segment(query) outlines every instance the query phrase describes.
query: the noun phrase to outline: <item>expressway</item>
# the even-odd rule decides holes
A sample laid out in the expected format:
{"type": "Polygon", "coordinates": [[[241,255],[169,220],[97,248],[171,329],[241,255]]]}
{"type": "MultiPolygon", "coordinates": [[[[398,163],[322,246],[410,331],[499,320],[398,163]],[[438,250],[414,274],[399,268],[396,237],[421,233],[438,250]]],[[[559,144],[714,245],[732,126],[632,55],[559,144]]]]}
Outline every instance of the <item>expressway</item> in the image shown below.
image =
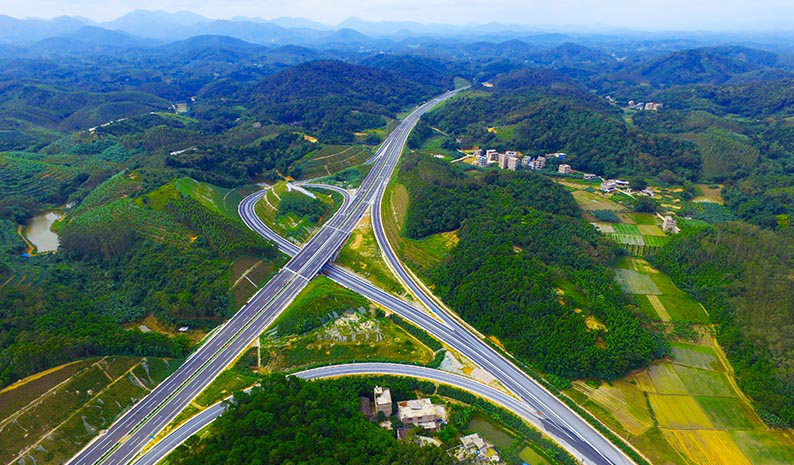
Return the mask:
{"type": "MultiPolygon", "coordinates": [[[[323,269],[324,273],[340,284],[395,312],[425,330],[464,355],[490,373],[513,393],[542,415],[530,421],[553,437],[571,453],[587,463],[599,465],[622,465],[634,463],[626,455],[556,397],[486,343],[472,333],[468,327],[435,301],[405,268],[396,256],[384,233],[379,205],[386,185],[381,188],[372,210],[372,223],[378,242],[389,265],[404,284],[437,318],[432,317],[422,310],[378,288],[371,283],[349,271],[329,263],[323,269]]],[[[300,251],[299,247],[281,237],[261,221],[254,212],[254,204],[266,192],[260,191],[244,199],[239,206],[240,215],[250,228],[276,243],[285,254],[292,255],[300,251]]],[[[314,187],[329,188],[329,186],[315,185],[314,187]]]]}
{"type": "Polygon", "coordinates": [[[400,123],[379,148],[373,168],[364,180],[354,196],[294,255],[292,259],[231,318],[188,358],[184,364],[70,460],[69,465],[92,465],[96,464],[123,465],[129,462],[174,418],[227,367],[267,328],[347,240],[352,230],[370,206],[380,189],[389,181],[409,133],[422,115],[440,102],[456,93],[451,91],[420,106],[400,123]]]}
{"type": "MultiPolygon", "coordinates": [[[[388,363],[356,363],[321,367],[296,373],[293,375],[308,380],[323,379],[343,376],[364,375],[390,375],[420,378],[466,390],[482,398],[486,399],[507,409],[526,420],[535,419],[537,414],[524,403],[492,387],[469,378],[439,370],[418,366],[388,363]]],[[[155,465],[188,438],[203,429],[226,410],[226,402],[219,402],[206,409],[181,425],[170,433],[140,457],[133,465],[155,465]]]]}

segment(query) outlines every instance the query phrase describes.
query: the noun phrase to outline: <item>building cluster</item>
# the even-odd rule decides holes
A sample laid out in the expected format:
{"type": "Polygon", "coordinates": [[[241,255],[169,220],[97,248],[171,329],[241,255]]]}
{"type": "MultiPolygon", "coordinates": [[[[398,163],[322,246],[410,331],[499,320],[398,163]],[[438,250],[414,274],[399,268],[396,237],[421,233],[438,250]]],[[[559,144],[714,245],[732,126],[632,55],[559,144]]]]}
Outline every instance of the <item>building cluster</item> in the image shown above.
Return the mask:
{"type": "MultiPolygon", "coordinates": [[[[398,438],[402,438],[409,430],[415,427],[419,427],[426,431],[436,432],[440,430],[443,425],[447,423],[448,419],[446,408],[441,405],[434,405],[429,398],[410,400],[396,402],[397,410],[396,415],[402,425],[396,432],[398,438]]],[[[390,418],[395,414],[390,390],[376,385],[373,390],[373,399],[371,403],[367,397],[362,397],[362,411],[373,421],[379,417],[390,418]]],[[[384,421],[381,426],[391,428],[391,422],[384,421]]]]}
{"type": "Polygon", "coordinates": [[[628,101],[628,108],[643,111],[659,111],[663,107],[663,103],[647,102],[636,102],[633,100],[628,101]]]}
{"type": "Polygon", "coordinates": [[[626,180],[618,179],[609,179],[602,182],[600,188],[601,192],[608,193],[614,192],[619,189],[628,189],[630,186],[630,182],[626,180]]]}
{"type": "Polygon", "coordinates": [[[672,234],[676,234],[680,231],[678,227],[675,219],[670,215],[666,215],[663,219],[662,229],[665,233],[672,234]]]}
{"type": "Polygon", "coordinates": [[[565,158],[565,153],[548,154],[544,156],[539,156],[533,159],[529,156],[522,156],[518,151],[509,151],[501,152],[491,149],[484,151],[481,149],[474,150],[475,163],[477,166],[484,167],[491,165],[496,164],[502,169],[514,171],[520,168],[524,169],[539,170],[543,169],[546,165],[547,158],[552,156],[563,159],[565,158]]]}
{"type": "Polygon", "coordinates": [[[452,457],[459,463],[482,464],[497,464],[501,463],[498,453],[494,448],[492,444],[490,444],[483,439],[478,434],[474,433],[460,438],[461,445],[449,450],[448,453],[452,457]]]}

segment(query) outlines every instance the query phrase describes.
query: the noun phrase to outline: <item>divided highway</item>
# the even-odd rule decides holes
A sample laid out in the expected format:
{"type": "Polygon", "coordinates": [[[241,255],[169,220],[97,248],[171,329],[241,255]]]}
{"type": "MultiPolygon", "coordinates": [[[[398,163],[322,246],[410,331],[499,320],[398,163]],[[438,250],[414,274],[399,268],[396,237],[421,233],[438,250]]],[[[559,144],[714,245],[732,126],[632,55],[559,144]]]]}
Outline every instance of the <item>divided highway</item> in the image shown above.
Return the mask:
{"type": "MultiPolygon", "coordinates": [[[[345,269],[329,263],[323,268],[323,272],[336,282],[395,312],[425,330],[464,355],[490,373],[536,413],[529,420],[554,438],[572,454],[587,463],[597,465],[625,465],[634,463],[630,458],[556,397],[473,333],[468,327],[438,303],[400,262],[388,241],[383,228],[380,205],[386,186],[384,182],[372,207],[372,222],[377,241],[389,265],[403,283],[437,318],[433,318],[424,311],[378,288],[368,281],[345,269]]],[[[266,191],[260,191],[243,200],[238,209],[248,227],[276,243],[284,253],[292,255],[300,251],[300,247],[279,236],[260,220],[254,212],[254,204],[266,191]]],[[[315,187],[328,188],[317,184],[315,187]]]]}
{"type": "Polygon", "coordinates": [[[354,196],[296,253],[290,261],[229,320],[194,352],[181,367],[127,412],[106,431],[90,443],[67,463],[71,465],[92,465],[96,464],[123,465],[129,462],[172,420],[233,361],[256,338],[265,330],[342,246],[381,188],[390,179],[408,135],[420,116],[457,91],[451,91],[424,104],[411,113],[386,139],[376,155],[373,167],[354,196]]]}
{"type": "MultiPolygon", "coordinates": [[[[420,378],[456,387],[465,390],[504,407],[528,421],[535,417],[535,412],[528,406],[519,400],[483,383],[458,375],[439,370],[423,367],[390,363],[356,363],[327,366],[295,373],[294,376],[310,380],[356,375],[393,375],[420,378]]],[[[178,427],[139,458],[133,465],[155,465],[188,438],[207,426],[226,410],[225,402],[219,402],[206,409],[178,427]]]]}

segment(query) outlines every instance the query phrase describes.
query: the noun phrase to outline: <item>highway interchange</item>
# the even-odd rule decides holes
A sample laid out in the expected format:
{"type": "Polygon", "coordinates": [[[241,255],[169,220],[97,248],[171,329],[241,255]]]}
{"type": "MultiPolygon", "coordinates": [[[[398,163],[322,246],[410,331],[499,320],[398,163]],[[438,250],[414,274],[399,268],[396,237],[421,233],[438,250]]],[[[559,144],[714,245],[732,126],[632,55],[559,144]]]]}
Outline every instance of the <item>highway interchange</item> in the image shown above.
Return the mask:
{"type": "MultiPolygon", "coordinates": [[[[265,330],[313,277],[321,270],[332,279],[395,312],[427,331],[489,372],[521,401],[509,408],[544,430],[570,452],[587,463],[601,465],[621,465],[633,463],[626,455],[561,402],[499,353],[472,333],[468,327],[440,305],[404,267],[395,254],[385,235],[380,215],[382,198],[410,132],[422,114],[453,93],[448,93],[421,106],[404,120],[386,140],[373,158],[373,169],[352,196],[343,190],[327,186],[316,186],[335,190],[344,196],[344,203],[337,212],[302,248],[275,234],[255,215],[254,206],[266,191],[260,191],[241,201],[239,212],[244,222],[255,231],[276,243],[282,251],[293,258],[226,323],[217,331],[173,374],[69,462],[78,465],[108,464],[121,465],[131,462],[158,433],[256,338],[265,330]],[[329,262],[343,245],[368,208],[372,210],[373,226],[378,243],[389,265],[403,283],[432,314],[383,291],[357,275],[329,262]]],[[[218,406],[201,413],[185,424],[199,429],[220,414],[218,406]]],[[[180,443],[175,431],[150,450],[155,451],[180,443]]],[[[401,374],[428,377],[427,368],[404,366],[401,374]]],[[[473,382],[461,377],[446,379],[467,390],[457,378],[473,382]]],[[[335,369],[329,367],[324,373],[333,373],[335,369]]]]}
{"type": "Polygon", "coordinates": [[[371,204],[382,185],[390,179],[408,135],[422,114],[443,100],[454,95],[454,90],[425,103],[404,119],[381,146],[371,170],[354,196],[294,255],[292,259],[249,300],[240,310],[194,352],[183,365],[70,460],[69,465],[92,465],[96,464],[119,465],[127,464],[172,420],[262,333],[332,257],[348,238],[350,233],[371,204]]]}

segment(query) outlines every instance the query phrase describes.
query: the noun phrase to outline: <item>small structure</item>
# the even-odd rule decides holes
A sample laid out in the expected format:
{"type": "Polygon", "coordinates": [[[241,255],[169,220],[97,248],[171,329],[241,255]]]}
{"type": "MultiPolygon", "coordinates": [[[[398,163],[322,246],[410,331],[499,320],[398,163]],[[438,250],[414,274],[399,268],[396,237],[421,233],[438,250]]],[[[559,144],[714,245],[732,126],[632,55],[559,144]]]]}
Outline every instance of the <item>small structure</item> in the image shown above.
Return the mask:
{"type": "Polygon", "coordinates": [[[560,164],[558,168],[558,173],[567,175],[571,173],[571,166],[567,164],[560,164]]]}
{"type": "Polygon", "coordinates": [[[593,180],[597,178],[597,175],[595,174],[590,173],[586,173],[583,175],[583,179],[586,180],[593,180]]]}
{"type": "Polygon", "coordinates": [[[377,417],[378,412],[383,412],[386,417],[390,417],[392,415],[393,411],[392,401],[389,389],[378,386],[374,386],[374,412],[377,417]]]}
{"type": "Polygon", "coordinates": [[[607,180],[602,183],[600,187],[601,192],[608,193],[614,192],[617,188],[614,180],[607,180]]]}
{"type": "Polygon", "coordinates": [[[488,160],[486,156],[484,155],[479,155],[477,156],[476,157],[476,165],[480,167],[486,167],[488,164],[488,160]]]}
{"type": "Polygon", "coordinates": [[[429,398],[413,400],[403,401],[398,403],[398,416],[400,421],[405,425],[419,426],[426,430],[438,431],[440,422],[445,420],[446,416],[446,412],[443,406],[437,406],[433,405],[429,398]]]}
{"type": "Polygon", "coordinates": [[[630,182],[626,180],[614,180],[614,183],[617,188],[629,188],[630,184],[630,182]]]}
{"type": "Polygon", "coordinates": [[[493,446],[480,437],[478,434],[474,433],[460,438],[461,445],[449,450],[448,454],[454,458],[459,462],[464,462],[475,464],[497,464],[501,463],[498,453],[493,446]]]}
{"type": "Polygon", "coordinates": [[[519,160],[517,156],[509,156],[507,160],[507,169],[510,170],[514,171],[517,169],[518,165],[518,160],[519,160]]]}
{"type": "Polygon", "coordinates": [[[487,162],[490,163],[494,163],[498,162],[500,154],[495,150],[491,149],[490,149],[486,151],[487,162]]]}
{"type": "Polygon", "coordinates": [[[508,157],[507,153],[500,153],[498,156],[498,161],[500,170],[501,169],[507,169],[508,165],[508,161],[509,157],[508,157]]]}
{"type": "Polygon", "coordinates": [[[675,219],[670,215],[666,215],[663,220],[662,228],[665,233],[676,234],[681,230],[677,227],[677,223],[675,219]]]}

